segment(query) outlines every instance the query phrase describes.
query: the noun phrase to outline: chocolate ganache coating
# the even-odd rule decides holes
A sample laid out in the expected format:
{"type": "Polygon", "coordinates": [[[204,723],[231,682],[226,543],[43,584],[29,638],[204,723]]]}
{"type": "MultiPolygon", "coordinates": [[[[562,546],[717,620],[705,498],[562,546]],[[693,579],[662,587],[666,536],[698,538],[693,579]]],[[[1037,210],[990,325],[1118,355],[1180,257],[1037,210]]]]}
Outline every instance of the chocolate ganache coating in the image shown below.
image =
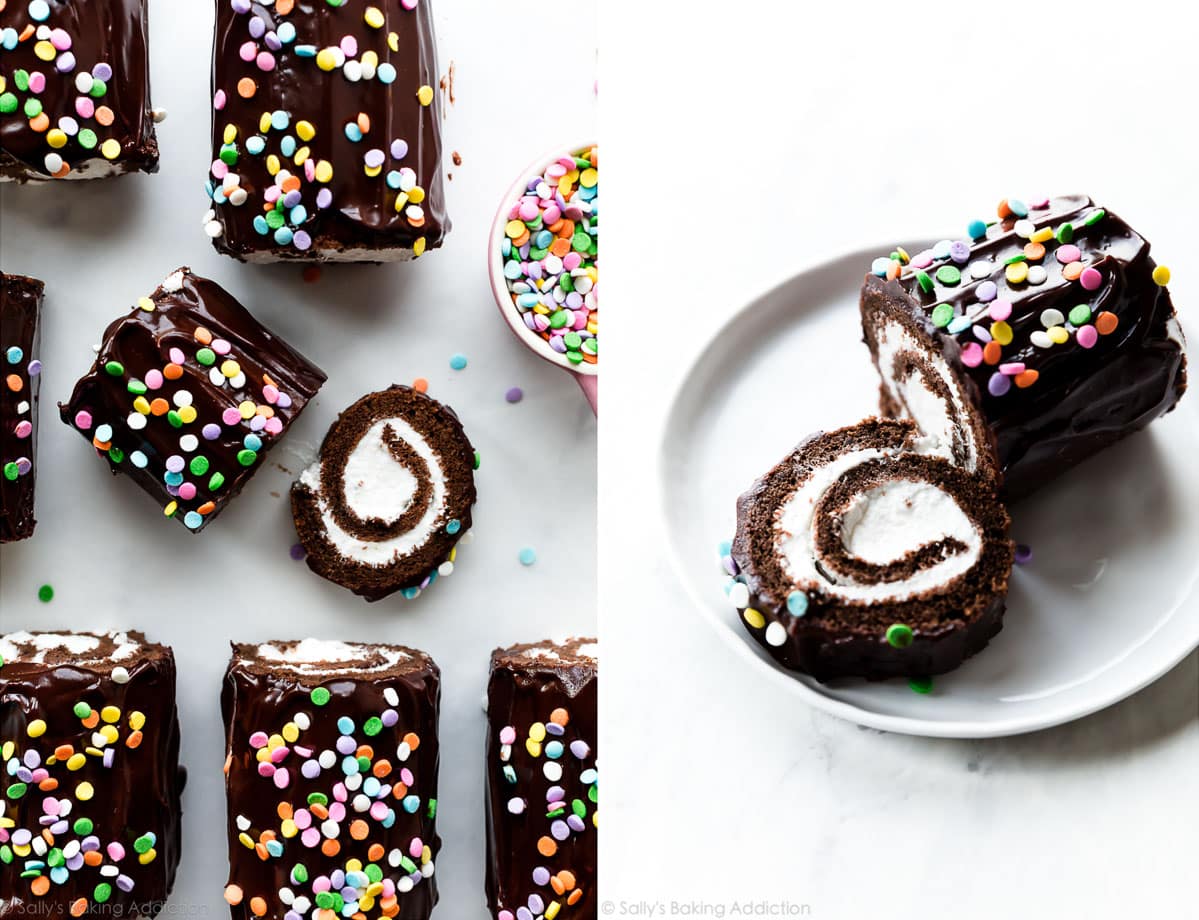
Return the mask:
{"type": "Polygon", "coordinates": [[[41,5],[19,0],[0,5],[0,179],[22,181],[55,178],[93,178],[138,171],[157,172],[158,152],[150,94],[147,37],[147,3],[143,0],[47,0],[41,5]]]}
{"type": "Polygon", "coordinates": [[[595,639],[570,639],[561,643],[543,642],[517,645],[493,652],[487,697],[486,774],[486,895],[493,918],[511,920],[555,914],[561,920],[594,920],[597,916],[597,819],[598,785],[597,750],[598,667],[595,639]]]}
{"type": "Polygon", "coordinates": [[[212,168],[208,187],[212,206],[204,225],[219,251],[245,261],[269,261],[285,259],[380,262],[407,259],[439,246],[450,227],[445,207],[442,173],[441,104],[430,0],[381,0],[370,7],[313,0],[217,0],[213,72],[212,168]]]}
{"type": "MultiPolygon", "coordinates": [[[[972,409],[989,428],[1009,499],[1025,496],[1072,466],[1172,409],[1187,387],[1183,338],[1166,283],[1169,275],[1151,259],[1149,243],[1114,214],[1082,195],[1025,203],[1012,200],[1001,202],[998,221],[971,223],[966,240],[942,243],[909,259],[902,250],[877,260],[862,289],[862,309],[865,337],[878,362],[877,330],[889,311],[904,310],[923,328],[930,350],[938,351],[970,386],[965,387],[972,409]]],[[[903,408],[887,389],[895,369],[879,367],[884,379],[882,411],[893,413],[903,408]]]]}
{"type": "Polygon", "coordinates": [[[40,339],[40,314],[43,291],[43,282],[19,275],[0,274],[0,363],[4,385],[0,389],[0,543],[24,539],[32,535],[36,524],[34,512],[36,447],[41,364],[38,358],[40,339]]]}
{"type": "Polygon", "coordinates": [[[263,455],[278,441],[326,380],[324,373],[261,324],[223,288],[183,267],[168,277],[160,287],[105,330],[100,351],[91,369],[77,382],[68,404],[60,404],[61,419],[89,440],[115,473],[126,473],[163,505],[164,511],[195,533],[204,528],[240,491],[263,462],[263,455]]]}
{"type": "Polygon", "coordinates": [[[229,879],[224,893],[234,920],[296,920],[328,909],[344,916],[427,919],[438,899],[434,866],[442,842],[436,832],[440,671],[428,654],[404,647],[307,640],[235,645],[221,696],[227,747],[225,770],[228,813],[229,879]]]}
{"type": "Polygon", "coordinates": [[[178,762],[180,735],[175,703],[176,671],[170,648],[149,643],[139,632],[97,634],[69,633],[13,633],[0,637],[0,737],[6,780],[0,810],[11,826],[0,826],[0,919],[32,914],[84,916],[103,913],[151,918],[162,909],[172,887],[180,855],[181,794],[187,777],[178,762]],[[30,835],[50,845],[44,852],[30,852],[30,835]]]}

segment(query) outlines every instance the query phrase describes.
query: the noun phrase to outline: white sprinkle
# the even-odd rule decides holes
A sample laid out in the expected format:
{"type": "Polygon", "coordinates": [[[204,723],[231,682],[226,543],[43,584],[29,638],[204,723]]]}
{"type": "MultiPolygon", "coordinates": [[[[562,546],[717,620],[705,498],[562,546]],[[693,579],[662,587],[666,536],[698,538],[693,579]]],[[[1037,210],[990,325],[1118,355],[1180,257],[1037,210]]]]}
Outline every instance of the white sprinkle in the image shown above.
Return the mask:
{"type": "Polygon", "coordinates": [[[749,593],[748,588],[744,583],[736,582],[731,587],[728,595],[730,600],[736,608],[743,609],[749,605],[749,593]]]}
{"type": "Polygon", "coordinates": [[[768,644],[775,647],[783,645],[787,638],[787,632],[780,622],[771,622],[765,630],[765,639],[768,644]]]}
{"type": "Polygon", "coordinates": [[[563,770],[560,764],[554,761],[547,761],[543,767],[543,775],[551,782],[557,782],[562,778],[563,770]]]}
{"type": "Polygon", "coordinates": [[[128,670],[122,666],[116,666],[111,673],[111,679],[118,684],[124,684],[129,682],[130,678],[128,670]]]}

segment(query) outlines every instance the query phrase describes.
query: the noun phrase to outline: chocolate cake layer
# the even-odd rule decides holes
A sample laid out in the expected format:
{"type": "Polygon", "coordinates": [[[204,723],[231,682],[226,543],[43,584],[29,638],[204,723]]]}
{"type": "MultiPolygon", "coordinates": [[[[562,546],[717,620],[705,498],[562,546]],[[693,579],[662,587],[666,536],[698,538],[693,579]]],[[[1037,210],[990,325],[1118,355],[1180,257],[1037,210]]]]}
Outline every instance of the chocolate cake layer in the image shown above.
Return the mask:
{"type": "Polygon", "coordinates": [[[234,645],[221,699],[227,740],[226,779],[230,871],[224,894],[234,919],[300,920],[306,917],[399,917],[415,920],[427,919],[438,897],[434,866],[441,844],[436,832],[440,672],[425,653],[398,646],[353,644],[311,640],[234,645]]]}
{"type": "Polygon", "coordinates": [[[293,486],[291,496],[297,532],[307,553],[307,563],[314,572],[373,602],[398,591],[411,600],[438,578],[453,573],[458,544],[469,537],[476,494],[473,471],[478,458],[454,411],[426,395],[406,386],[396,386],[363,397],[343,412],[327,433],[318,459],[293,486]]]}
{"type": "Polygon", "coordinates": [[[114,473],[126,473],[161,503],[165,517],[174,517],[194,533],[203,529],[241,490],[263,462],[265,453],[278,441],[325,381],[325,374],[262,325],[223,288],[182,268],[172,274],[149,296],[107,328],[93,368],[78,381],[68,403],[59,405],[62,420],[89,440],[114,473]]]}
{"type": "Polygon", "coordinates": [[[372,5],[301,0],[252,3],[248,0],[216,0],[213,82],[213,159],[208,187],[213,206],[203,221],[218,250],[242,260],[391,261],[409,259],[440,245],[450,226],[444,203],[439,79],[430,0],[378,0],[372,5]]]}
{"type": "Polygon", "coordinates": [[[489,908],[495,920],[531,920],[547,916],[563,920],[595,920],[599,906],[596,898],[598,803],[597,734],[598,670],[597,647],[594,639],[572,639],[562,643],[544,642],[517,645],[493,652],[487,698],[486,781],[486,889],[489,908]]]}
{"type": "Polygon", "coordinates": [[[988,477],[968,472],[929,450],[912,422],[868,419],[857,425],[809,437],[739,499],[736,535],[726,564],[733,578],[727,590],[751,636],[785,667],[806,673],[822,681],[848,675],[879,679],[896,676],[925,677],[957,667],[999,631],[1015,548],[1008,538],[1009,519],[988,477]]]}
{"type": "Polygon", "coordinates": [[[175,662],[170,648],[148,643],[140,633],[20,633],[0,636],[0,756],[5,771],[0,810],[0,916],[155,916],[162,908],[172,887],[180,855],[181,794],[186,776],[178,762],[180,736],[175,704],[175,662]]]}
{"type": "Polygon", "coordinates": [[[38,359],[40,340],[40,314],[44,287],[42,282],[28,277],[0,273],[0,363],[3,367],[3,386],[0,390],[0,543],[25,539],[33,534],[36,523],[34,512],[36,450],[41,363],[38,359]]]}
{"type": "Polygon", "coordinates": [[[13,0],[0,4],[0,180],[90,179],[138,171],[156,173],[159,157],[150,98],[147,34],[147,5],[145,0],[13,0]]]}
{"type": "Polygon", "coordinates": [[[938,365],[955,394],[948,410],[958,428],[975,431],[981,453],[994,449],[1008,499],[1027,495],[1077,463],[1172,409],[1187,387],[1183,339],[1168,289],[1169,272],[1151,259],[1149,243],[1115,215],[1081,195],[1024,203],[1009,199],[1000,204],[997,220],[972,222],[962,240],[943,242],[910,258],[902,249],[877,260],[862,289],[861,307],[865,337],[883,379],[883,413],[912,415],[928,436],[943,428],[942,400],[894,362],[913,352],[938,365]]]}

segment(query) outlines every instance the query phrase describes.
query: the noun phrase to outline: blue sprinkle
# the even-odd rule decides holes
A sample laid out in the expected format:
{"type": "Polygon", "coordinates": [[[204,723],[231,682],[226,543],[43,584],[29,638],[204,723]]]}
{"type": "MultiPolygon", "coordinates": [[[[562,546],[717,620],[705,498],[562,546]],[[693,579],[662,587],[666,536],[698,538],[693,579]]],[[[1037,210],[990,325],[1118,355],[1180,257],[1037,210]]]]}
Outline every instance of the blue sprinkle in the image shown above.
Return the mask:
{"type": "Polygon", "coordinates": [[[786,602],[788,610],[794,617],[801,617],[805,615],[807,611],[809,602],[806,593],[799,591],[794,591],[789,594],[786,602]]]}
{"type": "Polygon", "coordinates": [[[184,517],[184,523],[189,529],[198,530],[201,526],[203,522],[203,517],[198,513],[194,511],[189,511],[184,517]]]}
{"type": "Polygon", "coordinates": [[[972,325],[972,321],[967,316],[957,316],[947,325],[947,330],[952,336],[964,331],[972,325]]]}
{"type": "Polygon", "coordinates": [[[341,716],[337,722],[337,727],[340,733],[344,735],[352,735],[355,729],[355,725],[352,719],[347,716],[341,716]]]}
{"type": "Polygon", "coordinates": [[[181,473],[167,471],[164,475],[164,482],[169,486],[179,487],[184,481],[184,475],[181,473]]]}
{"type": "Polygon", "coordinates": [[[295,137],[291,135],[286,135],[280,142],[280,151],[284,156],[289,158],[294,155],[298,147],[298,143],[295,137]]]}
{"type": "Polygon", "coordinates": [[[253,155],[258,155],[262,153],[266,146],[266,140],[262,137],[258,135],[254,135],[246,140],[246,151],[253,155]]]}
{"type": "Polygon", "coordinates": [[[130,461],[136,468],[143,469],[148,465],[148,459],[141,450],[136,450],[130,454],[130,461]]]}
{"type": "Polygon", "coordinates": [[[1024,202],[1016,199],[1008,199],[1008,207],[1015,216],[1022,218],[1027,217],[1028,213],[1028,207],[1024,202]]]}
{"type": "Polygon", "coordinates": [[[551,759],[557,759],[562,756],[564,749],[562,742],[555,740],[547,743],[545,750],[546,756],[551,759]]]}
{"type": "Polygon", "coordinates": [[[450,357],[450,365],[453,370],[463,370],[467,365],[467,357],[459,352],[450,357]]]}
{"type": "Polygon", "coordinates": [[[521,564],[525,566],[532,566],[536,561],[537,555],[534,549],[530,547],[526,547],[521,549],[518,555],[518,558],[521,564]]]}
{"type": "Polygon", "coordinates": [[[347,776],[351,776],[356,775],[359,771],[359,765],[356,757],[350,755],[343,758],[341,765],[343,774],[347,776]]]}
{"type": "Polygon", "coordinates": [[[403,597],[410,600],[419,595],[420,591],[419,587],[410,587],[402,590],[401,593],[403,597]]]}
{"type": "Polygon", "coordinates": [[[14,365],[18,364],[22,359],[24,355],[23,351],[20,347],[12,346],[6,351],[6,357],[9,364],[14,365]]]}
{"type": "Polygon", "coordinates": [[[391,828],[395,823],[397,815],[394,809],[389,809],[385,818],[380,823],[383,828],[391,828]]]}
{"type": "Polygon", "coordinates": [[[935,259],[944,259],[950,257],[951,241],[947,240],[942,240],[933,245],[932,254],[935,259]]]}
{"type": "Polygon", "coordinates": [[[257,452],[261,450],[263,442],[256,434],[251,433],[246,435],[243,441],[244,446],[247,450],[251,450],[257,452]]]}
{"type": "Polygon", "coordinates": [[[264,216],[260,214],[253,219],[253,226],[256,232],[261,235],[267,235],[269,232],[269,226],[264,216]]]}
{"type": "Polygon", "coordinates": [[[871,267],[872,273],[879,277],[886,277],[892,261],[889,257],[880,257],[873,260],[871,267]]]}
{"type": "Polygon", "coordinates": [[[271,126],[276,130],[282,131],[287,129],[290,124],[290,116],[285,110],[275,110],[271,116],[271,126]]]}
{"type": "Polygon", "coordinates": [[[318,50],[315,45],[303,44],[305,45],[297,45],[294,50],[298,57],[315,57],[318,50]]]}
{"type": "Polygon", "coordinates": [[[390,170],[386,177],[386,183],[391,190],[399,190],[402,178],[398,170],[390,170]]]}
{"type": "Polygon", "coordinates": [[[446,525],[446,533],[453,535],[458,533],[461,528],[461,524],[459,520],[453,519],[446,525]]]}
{"type": "Polygon", "coordinates": [[[363,139],[363,134],[357,123],[350,122],[345,125],[345,134],[348,140],[355,143],[359,142],[363,139]]]}
{"type": "Polygon", "coordinates": [[[403,800],[402,805],[405,811],[411,814],[413,814],[420,809],[420,798],[415,795],[408,795],[403,800]]]}
{"type": "Polygon", "coordinates": [[[276,34],[282,44],[289,44],[295,40],[297,33],[295,26],[289,22],[284,22],[277,27],[276,34]]]}
{"type": "Polygon", "coordinates": [[[980,239],[984,237],[986,233],[987,227],[986,223],[981,220],[973,220],[968,224],[967,231],[969,235],[972,239],[980,239]]]}
{"type": "Polygon", "coordinates": [[[397,76],[396,68],[391,64],[386,62],[379,65],[376,70],[376,76],[379,81],[384,84],[390,84],[394,82],[397,76]]]}
{"type": "Polygon", "coordinates": [[[44,22],[50,16],[50,8],[46,0],[32,0],[28,8],[28,12],[31,19],[38,22],[44,22]]]}
{"type": "Polygon", "coordinates": [[[283,246],[290,245],[294,237],[294,233],[289,227],[281,227],[275,231],[274,236],[275,241],[278,245],[283,246]]]}
{"type": "Polygon", "coordinates": [[[718,549],[718,555],[721,557],[727,556],[731,554],[732,542],[727,540],[720,543],[718,549]]]}

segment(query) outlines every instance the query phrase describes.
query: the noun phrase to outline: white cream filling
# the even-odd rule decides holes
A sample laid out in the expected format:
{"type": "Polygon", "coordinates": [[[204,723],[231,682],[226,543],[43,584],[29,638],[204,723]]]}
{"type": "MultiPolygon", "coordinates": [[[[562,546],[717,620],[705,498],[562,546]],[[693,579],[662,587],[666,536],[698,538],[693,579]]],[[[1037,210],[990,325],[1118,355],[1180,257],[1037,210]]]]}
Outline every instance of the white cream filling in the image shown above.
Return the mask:
{"type": "Polygon", "coordinates": [[[281,667],[286,667],[299,672],[339,673],[344,671],[365,672],[386,670],[411,657],[394,647],[307,638],[293,643],[264,643],[257,646],[258,658],[281,667]],[[354,663],[355,667],[339,668],[327,666],[332,662],[354,663]],[[363,667],[359,663],[374,660],[373,664],[363,667]]]}
{"type": "Polygon", "coordinates": [[[446,500],[446,482],[440,459],[430,444],[403,418],[396,417],[377,420],[349,454],[342,476],[346,505],[352,513],[362,519],[375,518],[390,523],[402,516],[417,495],[417,478],[393,456],[383,440],[384,428],[390,426],[398,438],[406,442],[427,463],[432,489],[432,498],[422,517],[412,529],[395,537],[377,542],[365,541],[343,530],[337,523],[321,490],[321,465],[319,461],[306,469],[299,480],[315,495],[327,538],[341,556],[365,565],[388,565],[410,554],[425,544],[437,531],[446,500]]]}
{"type": "Polygon", "coordinates": [[[929,567],[912,573],[907,579],[895,583],[863,584],[826,566],[823,574],[817,567],[815,507],[822,497],[845,473],[869,460],[896,455],[892,452],[871,448],[848,452],[813,472],[780,508],[775,526],[775,544],[785,573],[798,584],[817,582],[825,592],[846,600],[901,601],[942,586],[971,569],[981,554],[981,535],[953,497],[931,483],[920,480],[895,480],[859,494],[843,518],[842,540],[848,553],[872,564],[887,564],[922,546],[944,538],[953,537],[967,546],[966,552],[952,554],[929,567]]]}
{"type": "Polygon", "coordinates": [[[0,637],[0,655],[6,661],[22,661],[39,664],[44,662],[48,653],[63,650],[80,657],[79,663],[84,664],[105,660],[125,660],[136,654],[141,648],[141,644],[131,640],[126,632],[89,633],[68,635],[48,633],[31,633],[27,631],[17,631],[0,637]],[[111,655],[102,657],[88,654],[95,652],[103,638],[111,639],[115,647],[111,655]],[[31,655],[26,651],[31,645],[35,650],[31,655]]]}
{"type": "MultiPolygon", "coordinates": [[[[956,461],[953,455],[954,438],[957,428],[949,408],[943,399],[927,387],[919,373],[914,372],[902,380],[894,379],[893,372],[895,357],[902,351],[910,350],[925,357],[932,368],[944,382],[955,403],[959,417],[965,421],[971,417],[964,397],[948,365],[941,355],[928,347],[928,343],[918,339],[902,324],[883,321],[876,332],[879,368],[890,395],[901,405],[905,405],[925,439],[923,446],[928,452],[956,461]]],[[[971,426],[966,423],[966,470],[974,472],[978,463],[978,449],[971,426]]]]}

